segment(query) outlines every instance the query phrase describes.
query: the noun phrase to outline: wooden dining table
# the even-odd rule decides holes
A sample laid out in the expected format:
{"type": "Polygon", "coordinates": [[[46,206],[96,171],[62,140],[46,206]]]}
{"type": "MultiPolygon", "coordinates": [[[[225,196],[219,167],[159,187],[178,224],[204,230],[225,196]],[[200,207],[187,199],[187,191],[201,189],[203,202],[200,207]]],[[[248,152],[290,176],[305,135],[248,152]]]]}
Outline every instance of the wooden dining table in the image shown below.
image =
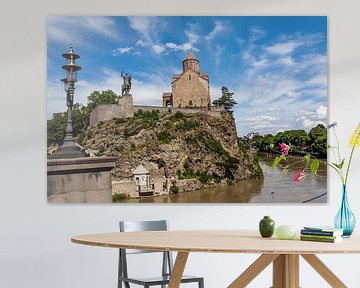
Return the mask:
{"type": "Polygon", "coordinates": [[[241,274],[227,288],[240,288],[245,287],[265,269],[268,265],[273,264],[272,288],[299,288],[299,256],[305,259],[327,282],[332,287],[341,288],[348,287],[314,254],[360,254],[360,235],[356,235],[337,243],[310,242],[297,239],[287,240],[282,240],[275,238],[262,238],[256,230],[191,230],[189,231],[162,231],[101,233],[75,236],[70,239],[74,243],[102,247],[133,249],[165,251],[173,251],[177,254],[168,288],[178,288],[185,268],[188,257],[190,252],[223,253],[262,254],[241,274]]]}

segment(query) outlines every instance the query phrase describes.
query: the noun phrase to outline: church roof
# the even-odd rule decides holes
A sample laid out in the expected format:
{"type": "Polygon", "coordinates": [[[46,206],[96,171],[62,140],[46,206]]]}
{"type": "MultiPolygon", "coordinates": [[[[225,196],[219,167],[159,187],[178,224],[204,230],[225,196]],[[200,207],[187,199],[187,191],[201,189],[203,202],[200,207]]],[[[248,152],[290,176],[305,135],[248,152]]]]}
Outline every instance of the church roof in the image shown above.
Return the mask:
{"type": "Polygon", "coordinates": [[[198,60],[195,55],[194,55],[192,51],[191,50],[185,58],[184,61],[187,60],[197,60],[198,62],[198,60]]]}
{"type": "Polygon", "coordinates": [[[132,174],[147,174],[151,173],[142,165],[140,165],[136,167],[135,170],[132,171],[132,174]]]}

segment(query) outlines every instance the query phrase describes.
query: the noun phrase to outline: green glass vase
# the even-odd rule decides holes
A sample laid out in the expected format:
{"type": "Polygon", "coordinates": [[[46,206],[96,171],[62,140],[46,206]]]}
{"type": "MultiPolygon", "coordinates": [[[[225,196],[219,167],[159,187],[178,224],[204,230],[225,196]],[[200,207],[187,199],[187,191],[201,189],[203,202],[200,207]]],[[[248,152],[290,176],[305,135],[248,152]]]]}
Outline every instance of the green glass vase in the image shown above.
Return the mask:
{"type": "Polygon", "coordinates": [[[259,223],[259,231],[261,236],[265,238],[268,237],[272,237],[274,233],[275,229],[275,223],[271,218],[270,216],[264,216],[264,217],[259,223]]]}

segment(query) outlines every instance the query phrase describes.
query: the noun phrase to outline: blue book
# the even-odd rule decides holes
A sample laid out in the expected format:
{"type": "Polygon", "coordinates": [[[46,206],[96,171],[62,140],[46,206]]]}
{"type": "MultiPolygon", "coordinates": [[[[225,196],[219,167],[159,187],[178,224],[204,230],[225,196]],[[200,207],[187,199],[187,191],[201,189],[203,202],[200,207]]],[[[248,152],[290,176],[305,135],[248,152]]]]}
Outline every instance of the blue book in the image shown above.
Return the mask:
{"type": "Polygon", "coordinates": [[[338,228],[325,226],[316,226],[314,227],[305,227],[301,230],[301,234],[306,235],[310,235],[329,236],[339,236],[343,235],[343,230],[342,228],[338,228]]]}

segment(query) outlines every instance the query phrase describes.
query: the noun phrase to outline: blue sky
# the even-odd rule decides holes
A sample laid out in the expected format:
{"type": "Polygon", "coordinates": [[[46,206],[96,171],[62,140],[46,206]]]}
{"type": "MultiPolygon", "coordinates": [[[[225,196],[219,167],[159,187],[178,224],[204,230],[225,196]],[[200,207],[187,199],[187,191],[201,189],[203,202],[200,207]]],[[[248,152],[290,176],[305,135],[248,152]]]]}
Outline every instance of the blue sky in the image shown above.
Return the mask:
{"type": "Polygon", "coordinates": [[[220,86],[225,86],[233,92],[238,105],[233,109],[239,136],[254,131],[264,134],[277,132],[290,129],[303,129],[308,130],[319,123],[327,124],[327,18],[319,16],[289,17],[246,16],[232,17],[149,17],[51,16],[47,18],[48,64],[48,85],[47,89],[48,105],[48,117],[51,118],[52,113],[66,110],[65,94],[61,80],[65,75],[65,71],[60,67],[65,64],[62,55],[72,43],[76,53],[80,54],[80,58],[77,62],[82,68],[78,75],[75,93],[75,102],[86,103],[87,97],[93,91],[111,89],[120,95],[122,80],[120,76],[122,70],[131,74],[133,78],[132,92],[135,104],[161,105],[162,92],[170,92],[172,74],[182,72],[182,61],[191,48],[200,61],[200,71],[209,73],[212,100],[221,96],[220,86]]]}

